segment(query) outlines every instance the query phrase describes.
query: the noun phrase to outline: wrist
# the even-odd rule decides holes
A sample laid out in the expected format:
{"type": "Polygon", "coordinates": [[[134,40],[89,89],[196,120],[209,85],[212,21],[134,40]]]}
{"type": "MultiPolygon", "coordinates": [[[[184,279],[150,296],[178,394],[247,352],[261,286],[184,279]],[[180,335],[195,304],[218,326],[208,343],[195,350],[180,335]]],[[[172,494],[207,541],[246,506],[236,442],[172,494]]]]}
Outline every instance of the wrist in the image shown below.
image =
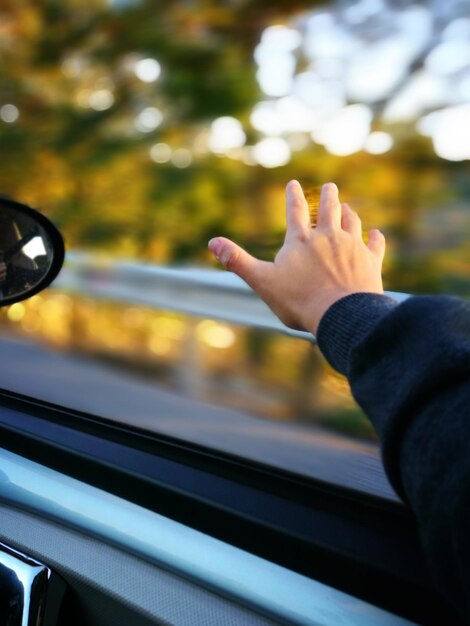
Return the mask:
{"type": "Polygon", "coordinates": [[[386,295],[372,292],[356,292],[334,303],[321,318],[316,337],[319,348],[330,364],[338,371],[346,375],[348,371],[351,352],[356,345],[390,312],[400,304],[386,295]]]}
{"type": "Polygon", "coordinates": [[[320,322],[323,317],[330,307],[340,300],[346,297],[358,293],[362,293],[358,290],[350,289],[336,289],[334,290],[324,290],[320,296],[315,298],[314,305],[308,320],[307,319],[306,327],[309,332],[316,336],[320,322]]]}

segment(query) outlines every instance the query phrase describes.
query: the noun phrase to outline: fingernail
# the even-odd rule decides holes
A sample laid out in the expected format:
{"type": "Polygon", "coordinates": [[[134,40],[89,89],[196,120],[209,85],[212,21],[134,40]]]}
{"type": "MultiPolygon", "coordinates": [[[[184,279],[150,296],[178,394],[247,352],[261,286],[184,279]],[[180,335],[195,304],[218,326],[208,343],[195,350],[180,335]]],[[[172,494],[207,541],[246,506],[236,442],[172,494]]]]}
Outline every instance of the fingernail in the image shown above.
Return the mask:
{"type": "Polygon", "coordinates": [[[219,259],[219,255],[222,247],[222,243],[220,239],[216,238],[212,238],[208,243],[209,250],[213,253],[216,258],[219,259]]]}

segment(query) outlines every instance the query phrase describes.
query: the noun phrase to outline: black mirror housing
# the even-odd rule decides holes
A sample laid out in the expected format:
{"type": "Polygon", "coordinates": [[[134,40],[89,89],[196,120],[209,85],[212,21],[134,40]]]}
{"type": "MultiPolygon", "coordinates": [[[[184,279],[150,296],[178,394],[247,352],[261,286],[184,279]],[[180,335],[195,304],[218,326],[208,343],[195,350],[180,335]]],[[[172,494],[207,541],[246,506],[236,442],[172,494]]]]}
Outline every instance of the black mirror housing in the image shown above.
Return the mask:
{"type": "Polygon", "coordinates": [[[0,197],[0,306],[10,305],[30,297],[47,287],[55,279],[63,264],[65,252],[64,242],[61,234],[49,219],[31,207],[7,198],[0,197]]]}

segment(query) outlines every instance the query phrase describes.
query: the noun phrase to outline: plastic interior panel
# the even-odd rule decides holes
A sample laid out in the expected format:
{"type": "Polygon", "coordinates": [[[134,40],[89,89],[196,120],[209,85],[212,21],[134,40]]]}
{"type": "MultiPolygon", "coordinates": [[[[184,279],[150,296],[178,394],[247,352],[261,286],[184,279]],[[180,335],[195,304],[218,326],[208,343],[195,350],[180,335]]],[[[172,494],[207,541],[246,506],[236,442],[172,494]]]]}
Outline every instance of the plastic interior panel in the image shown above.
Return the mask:
{"type": "MultiPolygon", "coordinates": [[[[172,624],[179,626],[188,624],[214,626],[272,626],[275,622],[234,603],[126,552],[83,534],[27,512],[0,504],[1,526],[0,535],[25,550],[36,552],[62,575],[79,600],[72,609],[80,614],[77,621],[88,626],[126,624],[137,626],[144,624],[172,624]]],[[[64,624],[74,621],[71,613],[63,615],[64,624]]]]}
{"type": "MultiPolygon", "coordinates": [[[[192,589],[201,593],[201,586],[211,589],[245,607],[251,607],[283,624],[321,625],[380,626],[403,625],[411,623],[348,595],[175,522],[164,517],[9,452],[1,450],[0,455],[0,499],[76,528],[141,557],[163,568],[194,582],[192,589]]],[[[141,594],[141,579],[153,579],[138,575],[133,586],[127,576],[122,578],[123,567],[105,567],[107,577],[112,580],[111,588],[122,594],[127,588],[127,600],[145,612],[146,604],[132,597],[134,593],[141,594]]],[[[6,537],[7,516],[3,516],[0,525],[0,533],[12,542],[12,537],[6,537]]],[[[205,617],[203,621],[169,621],[173,624],[211,624],[205,617]]],[[[18,514],[10,518],[9,533],[17,532],[19,525],[15,520],[18,514]]],[[[59,551],[54,558],[55,565],[65,567],[59,551]]],[[[109,549],[100,543],[94,542],[96,551],[109,549]]],[[[154,601],[156,590],[152,584],[152,592],[146,601],[154,601]]],[[[171,607],[182,606],[181,600],[170,601],[171,607]]],[[[19,547],[32,551],[33,545],[19,547]]],[[[77,554],[81,554],[84,548],[77,546],[77,554]]],[[[22,537],[31,537],[31,529],[22,537]]],[[[46,560],[47,555],[39,554],[42,559],[46,560]]]]}

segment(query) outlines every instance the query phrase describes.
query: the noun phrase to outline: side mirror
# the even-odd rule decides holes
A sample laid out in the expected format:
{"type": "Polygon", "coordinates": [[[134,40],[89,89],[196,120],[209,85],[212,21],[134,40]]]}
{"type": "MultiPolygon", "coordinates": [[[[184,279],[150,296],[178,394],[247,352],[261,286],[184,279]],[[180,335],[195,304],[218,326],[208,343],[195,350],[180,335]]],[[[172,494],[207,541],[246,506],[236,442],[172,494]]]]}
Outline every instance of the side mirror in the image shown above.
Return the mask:
{"type": "Polygon", "coordinates": [[[44,289],[54,280],[61,268],[64,260],[64,243],[61,235],[54,225],[45,217],[35,210],[25,205],[12,200],[0,197],[0,306],[8,305],[25,299],[44,289]]]}

